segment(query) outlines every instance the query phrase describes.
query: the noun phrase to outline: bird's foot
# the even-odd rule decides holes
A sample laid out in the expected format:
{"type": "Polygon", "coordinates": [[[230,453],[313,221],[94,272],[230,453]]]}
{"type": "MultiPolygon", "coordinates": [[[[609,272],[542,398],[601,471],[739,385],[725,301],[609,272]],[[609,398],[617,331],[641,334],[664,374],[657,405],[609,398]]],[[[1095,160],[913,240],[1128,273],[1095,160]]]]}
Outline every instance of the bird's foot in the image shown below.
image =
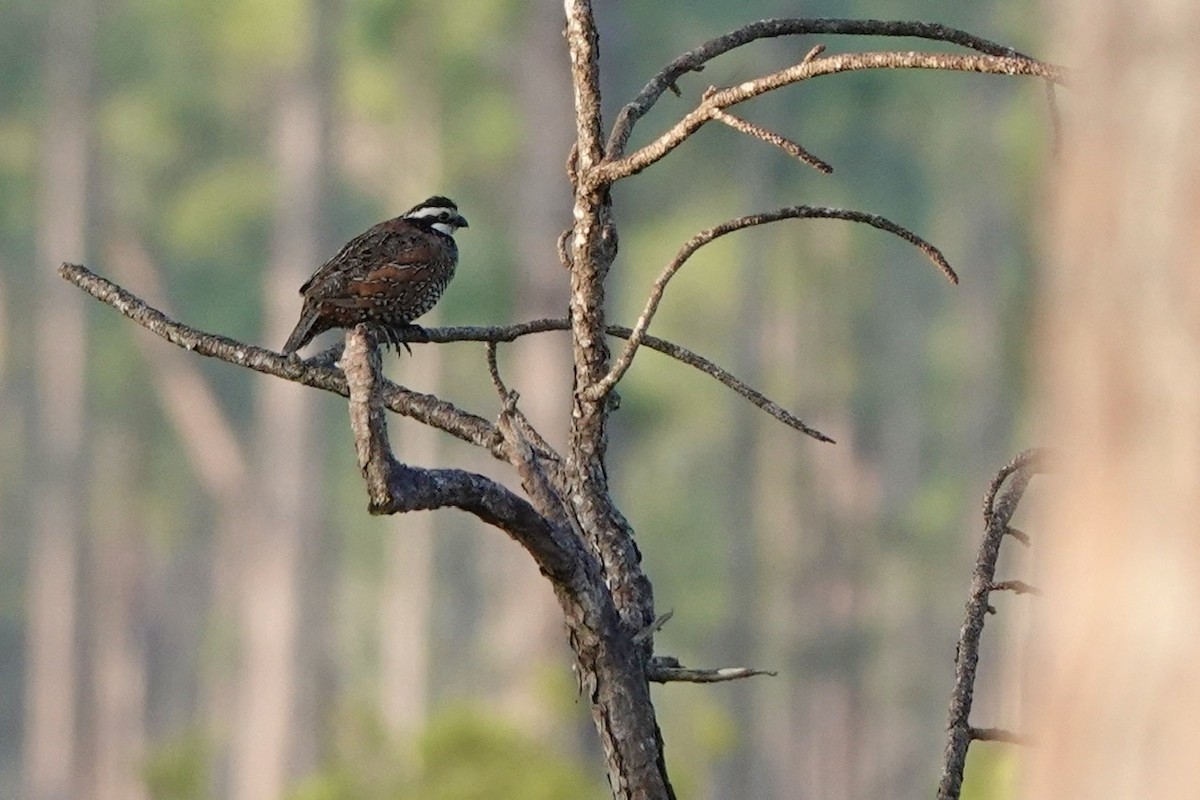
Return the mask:
{"type": "Polygon", "coordinates": [[[402,346],[411,356],[412,352],[409,341],[428,342],[428,336],[424,328],[410,323],[397,326],[380,326],[380,337],[386,346],[396,347],[397,351],[402,346]]]}

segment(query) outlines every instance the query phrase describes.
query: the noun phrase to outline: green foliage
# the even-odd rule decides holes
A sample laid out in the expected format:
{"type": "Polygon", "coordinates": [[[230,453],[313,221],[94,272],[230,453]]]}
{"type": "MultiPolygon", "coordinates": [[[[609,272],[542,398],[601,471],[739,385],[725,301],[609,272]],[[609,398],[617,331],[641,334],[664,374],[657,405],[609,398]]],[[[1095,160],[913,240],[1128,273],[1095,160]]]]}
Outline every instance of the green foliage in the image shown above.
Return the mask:
{"type": "Polygon", "coordinates": [[[152,751],[142,769],[143,778],[148,796],[153,800],[202,800],[210,796],[209,787],[210,776],[209,769],[212,753],[211,744],[202,736],[195,733],[188,733],[159,745],[152,751]]]}
{"type": "Polygon", "coordinates": [[[976,742],[969,749],[961,795],[961,800],[1009,800],[1018,796],[1017,787],[1017,771],[1019,759],[1019,751],[1011,745],[981,742],[976,742]]]}
{"type": "Polygon", "coordinates": [[[602,798],[607,794],[576,763],[502,718],[463,706],[438,712],[413,745],[389,734],[377,715],[367,712],[343,714],[337,725],[333,759],[328,766],[300,783],[288,796],[288,800],[542,800],[602,798]]]}

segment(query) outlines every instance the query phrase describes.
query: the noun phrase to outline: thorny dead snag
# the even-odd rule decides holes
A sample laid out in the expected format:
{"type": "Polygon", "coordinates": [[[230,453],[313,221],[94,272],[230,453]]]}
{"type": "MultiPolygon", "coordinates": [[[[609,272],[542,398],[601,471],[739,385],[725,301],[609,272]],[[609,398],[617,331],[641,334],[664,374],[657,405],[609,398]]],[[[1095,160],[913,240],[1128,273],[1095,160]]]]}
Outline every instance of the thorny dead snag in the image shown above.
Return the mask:
{"type": "MultiPolygon", "coordinates": [[[[714,120],[779,149],[824,173],[832,168],[790,138],[731,114],[731,106],[811,78],[862,69],[928,69],[1036,76],[1051,84],[1065,81],[1064,70],[955,29],[921,23],[870,20],[788,19],[758,21],[707,42],[668,63],[620,112],[606,139],[601,122],[599,39],[590,0],[564,0],[576,133],[567,169],[574,190],[572,227],[557,240],[558,257],[570,280],[569,317],[496,327],[444,328],[412,333],[405,342],[487,341],[487,364],[501,404],[495,423],[437,397],[391,383],[379,375],[379,357],[369,330],[349,330],[345,346],[303,361],[177,323],[128,292],[77,265],[63,264],[59,274],[96,298],[178,346],[249,369],[349,397],[349,416],[373,514],[448,507],[463,509],[520,542],[554,586],[576,658],[577,675],[605,751],[610,786],[616,800],[673,799],[648,682],[731,680],[764,673],[747,667],[695,671],[654,652],[653,634],[666,619],[655,614],[652,592],[630,526],[612,500],[607,484],[607,425],[615,389],[642,346],[658,350],[719,380],[792,428],[823,441],[832,441],[713,363],[680,346],[650,335],[648,329],[671,278],[697,249],[727,232],[788,219],[823,217],[865,223],[900,236],[924,251],[953,282],[955,273],[935,246],[883,217],[858,211],[797,205],[733,219],[690,238],[652,287],[643,313],[632,330],[608,323],[604,311],[606,277],[617,255],[617,230],[613,221],[611,185],[641,172],[674,151],[702,126],[714,120]],[[806,34],[904,36],[956,44],[977,51],[971,54],[896,52],[825,54],[819,44],[791,67],[731,86],[699,92],[696,105],[654,140],[626,154],[633,128],[667,90],[685,94],[679,80],[722,54],[765,38],[806,34]],[[571,332],[574,361],[573,402],[568,452],[556,453],[519,412],[517,395],[500,378],[496,343],[555,330],[571,332]],[[427,468],[399,463],[388,446],[383,409],[399,413],[478,446],[513,466],[525,496],[481,476],[461,470],[427,468]],[[607,336],[628,339],[616,361],[610,359],[607,336]]],[[[988,573],[977,613],[986,614],[986,591],[1020,588],[1017,583],[995,584],[988,573]]],[[[1007,733],[959,726],[968,738],[1007,738],[1007,733]]],[[[1013,495],[1024,471],[998,505],[1013,495]]]]}

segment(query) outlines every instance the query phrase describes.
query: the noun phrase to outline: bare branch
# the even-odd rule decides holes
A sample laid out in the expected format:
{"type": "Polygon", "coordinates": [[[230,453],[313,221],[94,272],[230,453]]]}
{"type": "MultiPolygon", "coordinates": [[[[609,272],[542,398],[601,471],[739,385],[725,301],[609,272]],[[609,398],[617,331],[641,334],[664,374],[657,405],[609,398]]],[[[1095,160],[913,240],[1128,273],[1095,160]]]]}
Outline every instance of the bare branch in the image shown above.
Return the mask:
{"type": "Polygon", "coordinates": [[[652,639],[653,636],[664,627],[667,622],[674,616],[674,610],[670,610],[658,615],[652,623],[633,637],[635,644],[652,639]]]}
{"type": "MultiPolygon", "coordinates": [[[[342,371],[333,364],[342,354],[341,343],[305,362],[226,337],[205,333],[173,320],[123,288],[78,265],[64,264],[59,270],[62,277],[164,339],[189,351],[344,396],[349,396],[342,371]]],[[[473,415],[433,395],[418,393],[385,380],[382,389],[385,408],[436,428],[472,444],[488,449],[497,459],[510,460],[496,428],[484,418],[473,415]]],[[[646,335],[642,344],[706,373],[788,426],[825,442],[834,440],[811,428],[789,412],[715,364],[692,351],[662,339],[646,335]]],[[[508,326],[467,326],[422,329],[422,333],[406,333],[407,341],[446,343],[467,341],[510,342],[524,335],[571,329],[567,319],[540,319],[508,326]]],[[[608,334],[628,339],[633,332],[628,327],[607,326],[608,334]]]]}
{"type": "Polygon", "coordinates": [[[1018,595],[1023,594],[1040,595],[1041,591],[1034,586],[1025,582],[1018,580],[1006,580],[992,583],[989,587],[989,591],[1010,591],[1018,595]]]}
{"type": "Polygon", "coordinates": [[[778,672],[742,667],[733,667],[713,669],[694,669],[681,666],[676,658],[665,657],[654,657],[648,666],[646,676],[649,681],[660,683],[682,682],[693,683],[711,683],[726,682],[764,675],[774,677],[778,672]]]}
{"type": "Polygon", "coordinates": [[[727,234],[746,228],[788,219],[831,218],[863,223],[894,234],[915,245],[937,265],[952,283],[958,283],[958,277],[941,252],[934,246],[907,229],[881,216],[850,210],[810,206],[792,206],[765,213],[745,216],[729,220],[697,234],[687,241],[654,282],[644,309],[637,322],[626,346],[613,364],[609,372],[597,383],[587,388],[587,395],[592,398],[601,398],[615,386],[630,366],[661,301],[668,283],[694,253],[702,247],[727,234]]]}
{"type": "Polygon", "coordinates": [[[1015,581],[998,583],[993,580],[1003,538],[1010,532],[1009,523],[1031,479],[1044,470],[1044,451],[1027,449],[998,472],[985,495],[984,508],[985,530],[977,558],[963,624],[958,641],[955,668],[955,682],[951,697],[943,769],[937,796],[940,800],[956,800],[960,795],[967,754],[972,739],[989,738],[1000,741],[1013,741],[1015,735],[993,729],[973,729],[969,723],[979,656],[979,647],[986,616],[995,611],[988,604],[988,594],[995,589],[1015,589],[1025,585],[1015,581]],[[1010,475],[1012,479],[1007,490],[997,500],[997,494],[1010,475]]]}
{"type": "Polygon", "coordinates": [[[1061,83],[1065,78],[1065,70],[1028,58],[984,55],[906,52],[868,52],[841,54],[805,61],[779,71],[724,89],[707,92],[698,106],[654,141],[627,156],[608,159],[591,169],[581,170],[580,179],[590,186],[606,186],[642,171],[676,148],[715,116],[715,112],[785,86],[819,76],[870,69],[924,69],[1010,75],[1030,75],[1061,83]]]}
{"type": "Polygon", "coordinates": [[[1030,547],[1032,543],[1030,536],[1022,530],[1009,525],[1006,531],[1006,534],[1012,537],[1026,547],[1030,547]]]}
{"type": "Polygon", "coordinates": [[[496,390],[502,403],[509,401],[509,392],[500,376],[497,358],[497,343],[489,340],[486,344],[486,358],[489,374],[491,378],[493,386],[496,390]]]}
{"type": "MultiPolygon", "coordinates": [[[[834,443],[834,439],[811,427],[779,405],[713,362],[686,348],[669,341],[644,333],[639,343],[696,369],[717,380],[781,422],[798,431],[824,442],[834,443]]],[[[540,319],[508,326],[481,327],[469,326],[448,328],[424,329],[423,340],[433,342],[479,341],[512,341],[522,336],[571,328],[569,321],[564,319],[540,319]]],[[[605,331],[608,335],[629,339],[633,336],[633,329],[617,325],[607,325],[605,331]]]]}
{"type": "Polygon", "coordinates": [[[999,728],[970,728],[970,736],[972,740],[983,741],[991,741],[1002,742],[1019,745],[1030,745],[1030,742],[1027,737],[1022,736],[1014,732],[999,728]]]}
{"type": "Polygon", "coordinates": [[[716,108],[712,113],[712,117],[734,129],[778,147],[799,160],[825,174],[831,174],[834,168],[826,162],[810,153],[799,144],[767,129],[716,108]]]}
{"type": "Polygon", "coordinates": [[[526,501],[499,484],[484,476],[457,469],[428,469],[408,466],[395,460],[388,443],[386,421],[383,413],[379,353],[368,327],[360,325],[348,333],[341,363],[347,380],[351,423],[360,467],[366,480],[371,514],[389,514],[454,507],[471,513],[490,525],[501,528],[529,552],[543,572],[556,583],[584,587],[581,567],[589,561],[580,544],[568,530],[552,524],[526,501]]]}
{"type": "MultiPolygon", "coordinates": [[[[830,443],[836,443],[833,438],[810,426],[766,396],[707,359],[683,347],[651,335],[644,334],[641,344],[671,357],[697,369],[712,377],[779,421],[798,431],[819,441],[830,443]]],[[[629,339],[633,334],[632,329],[619,326],[608,326],[607,330],[609,334],[629,339]]]]}
{"type": "MultiPolygon", "coordinates": [[[[677,80],[686,73],[701,71],[707,62],[731,50],[765,38],[804,35],[859,35],[905,37],[947,42],[993,56],[1029,58],[1016,50],[954,28],[936,24],[901,21],[828,19],[774,19],[755,22],[708,41],[675,59],[652,78],[633,100],[621,109],[607,142],[606,157],[610,160],[621,159],[635,123],[649,111],[665,91],[672,90],[678,95],[677,80]]],[[[805,61],[811,60],[815,56],[811,50],[805,61]]]]}
{"type": "Polygon", "coordinates": [[[1004,521],[1006,527],[1015,509],[1015,503],[1010,507],[1003,504],[998,508],[996,502],[998,493],[1008,478],[1020,470],[1030,471],[1034,474],[1043,473],[1049,470],[1050,452],[1044,448],[1032,448],[1022,452],[1000,470],[990,484],[984,498],[983,509],[985,524],[990,526],[994,517],[998,514],[1006,514],[1004,521]]]}
{"type": "MultiPolygon", "coordinates": [[[[164,339],[187,350],[276,377],[346,396],[349,392],[344,375],[335,367],[287,357],[273,351],[244,343],[227,337],[206,333],[175,321],[116,284],[96,275],[81,265],[63,264],[58,271],[62,277],[164,339]]],[[[382,402],[386,408],[450,434],[462,440],[485,448],[501,459],[507,459],[494,428],[486,419],[466,412],[432,395],[418,393],[385,380],[382,390],[382,402]]]]}

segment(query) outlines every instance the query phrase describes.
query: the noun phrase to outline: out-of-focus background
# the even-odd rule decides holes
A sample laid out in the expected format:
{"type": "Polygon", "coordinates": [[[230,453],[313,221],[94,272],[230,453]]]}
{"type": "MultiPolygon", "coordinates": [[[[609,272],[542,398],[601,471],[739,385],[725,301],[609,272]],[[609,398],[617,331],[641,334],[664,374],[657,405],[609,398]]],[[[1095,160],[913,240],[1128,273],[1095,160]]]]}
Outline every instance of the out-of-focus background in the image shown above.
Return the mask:
{"type": "MultiPolygon", "coordinates": [[[[278,348],[299,311],[298,285],[350,236],[436,192],[455,197],[472,226],[459,234],[460,273],[427,323],[490,324],[565,313],[567,291],[554,240],[571,218],[564,166],[573,130],[560,4],[542,0],[427,2],[392,0],[5,0],[0,27],[0,618],[0,798],[604,798],[602,762],[586,706],[578,700],[550,587],[514,543],[460,513],[369,518],[341,399],[185,354],[87,298],[53,273],[60,261],[82,261],[193,326],[278,348]]],[[[833,221],[789,222],[728,237],[702,251],[675,280],[652,330],[711,357],[839,441],[825,446],[790,431],[702,375],[644,350],[622,385],[609,467],[618,500],[636,530],[660,609],[676,611],[657,647],[693,666],[750,665],[778,670],[780,676],[714,687],[676,686],[655,689],[672,776],[683,798],[907,798],[930,795],[936,781],[958,628],[980,527],[979,500],[993,472],[1029,441],[1023,430],[1032,212],[1051,134],[1038,83],[979,75],[877,72],[823,78],[755,100],[740,113],[797,140],[836,168],[826,177],[715,123],[614,195],[622,249],[611,280],[611,318],[631,323],[655,274],[693,232],[732,216],[797,203],[843,205],[885,215],[937,243],[963,277],[955,289],[911,246],[878,231],[833,221]]],[[[892,2],[600,3],[606,119],[674,56],[746,21],[773,16],[882,16],[944,22],[1037,54],[1041,33],[1034,3],[892,2]]],[[[636,144],[664,129],[711,84],[728,85],[797,61],[818,40],[833,50],[939,48],[915,41],[821,38],[759,42],[686,77],[637,128],[636,144]]],[[[564,334],[502,347],[501,368],[550,440],[562,442],[572,373],[564,334]]],[[[479,345],[420,346],[393,363],[393,378],[489,417],[498,411],[479,345]]],[[[452,439],[395,419],[391,430],[398,456],[417,464],[461,466],[511,480],[504,467],[452,439]]],[[[1003,790],[1010,765],[1001,748],[976,745],[966,792],[977,799],[1003,790]]],[[[1005,724],[999,634],[985,641],[980,724],[1005,724]]]]}

